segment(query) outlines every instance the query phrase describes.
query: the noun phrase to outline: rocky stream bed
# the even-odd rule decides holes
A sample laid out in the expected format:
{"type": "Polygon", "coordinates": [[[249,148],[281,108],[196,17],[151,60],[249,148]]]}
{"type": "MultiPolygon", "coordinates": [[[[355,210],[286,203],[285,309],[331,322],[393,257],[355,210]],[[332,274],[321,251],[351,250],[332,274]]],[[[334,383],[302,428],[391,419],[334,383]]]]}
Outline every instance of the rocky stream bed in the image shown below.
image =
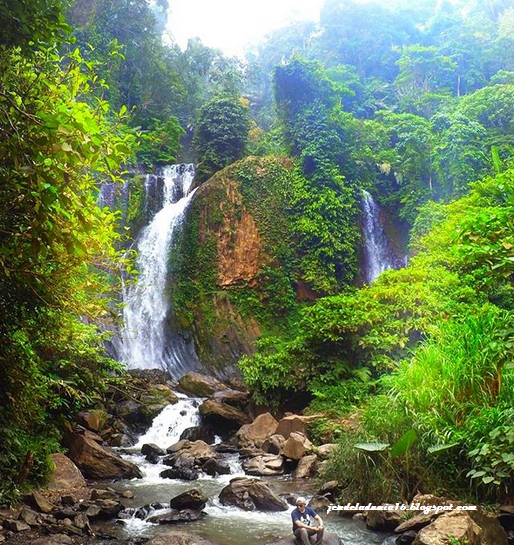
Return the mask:
{"type": "MultiPolygon", "coordinates": [[[[286,414],[278,421],[269,413],[255,414],[247,392],[236,384],[229,387],[209,377],[190,372],[176,384],[170,383],[163,372],[140,372],[134,374],[131,389],[127,392],[114,390],[101,408],[82,412],[76,427],[65,434],[66,454],[53,454],[55,471],[47,489],[27,494],[17,509],[0,511],[0,542],[15,545],[96,545],[108,543],[121,545],[293,545],[290,513],[299,494],[305,496],[326,522],[325,545],[451,545],[450,536],[472,544],[505,545],[513,543],[514,507],[504,506],[499,517],[490,517],[481,512],[443,512],[417,513],[406,519],[404,511],[360,512],[350,518],[337,512],[327,515],[325,508],[341,496],[340,484],[334,481],[315,486],[316,476],[336,445],[330,444],[314,446],[307,437],[308,416],[286,414]]],[[[447,505],[449,500],[421,494],[413,500],[425,505],[447,505]]]]}

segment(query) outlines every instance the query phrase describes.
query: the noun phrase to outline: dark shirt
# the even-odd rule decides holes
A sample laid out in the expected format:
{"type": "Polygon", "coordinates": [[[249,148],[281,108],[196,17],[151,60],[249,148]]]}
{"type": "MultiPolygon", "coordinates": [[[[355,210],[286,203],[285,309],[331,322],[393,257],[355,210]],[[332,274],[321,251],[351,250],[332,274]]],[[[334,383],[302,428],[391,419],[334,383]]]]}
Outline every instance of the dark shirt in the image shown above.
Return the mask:
{"type": "Polygon", "coordinates": [[[301,513],[298,508],[294,509],[291,514],[293,525],[293,534],[300,527],[295,524],[296,521],[300,521],[303,525],[309,526],[311,525],[311,521],[308,516],[315,518],[318,514],[311,508],[306,506],[304,513],[301,513]]]}

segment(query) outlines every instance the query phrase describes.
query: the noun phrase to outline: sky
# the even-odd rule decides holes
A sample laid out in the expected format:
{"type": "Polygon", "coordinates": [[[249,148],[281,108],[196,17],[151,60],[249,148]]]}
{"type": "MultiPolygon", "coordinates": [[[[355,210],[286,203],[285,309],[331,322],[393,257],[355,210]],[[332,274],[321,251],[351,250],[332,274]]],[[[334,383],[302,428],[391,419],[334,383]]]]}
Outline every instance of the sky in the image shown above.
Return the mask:
{"type": "Polygon", "coordinates": [[[191,37],[199,37],[206,46],[222,49],[228,55],[243,56],[245,46],[260,41],[265,35],[294,21],[318,21],[320,8],[325,0],[169,0],[168,30],[180,47],[184,48],[191,37]]]}

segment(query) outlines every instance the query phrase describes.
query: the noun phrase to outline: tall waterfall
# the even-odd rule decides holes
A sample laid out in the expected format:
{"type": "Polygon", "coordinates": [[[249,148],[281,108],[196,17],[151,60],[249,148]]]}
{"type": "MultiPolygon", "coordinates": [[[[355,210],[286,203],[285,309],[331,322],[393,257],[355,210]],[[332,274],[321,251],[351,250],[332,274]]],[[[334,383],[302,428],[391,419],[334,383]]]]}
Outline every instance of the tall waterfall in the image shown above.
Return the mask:
{"type": "MultiPolygon", "coordinates": [[[[122,332],[121,356],[123,360],[128,362],[131,368],[147,369],[160,367],[169,371],[170,375],[176,378],[197,365],[197,360],[193,347],[187,344],[184,339],[170,330],[169,323],[170,302],[166,292],[169,286],[168,273],[168,262],[172,246],[181,232],[186,211],[195,191],[191,191],[193,179],[195,174],[193,165],[174,165],[165,167],[162,174],[163,188],[162,208],[155,215],[148,226],[143,230],[137,242],[138,257],[136,264],[139,274],[136,283],[129,284],[124,293],[124,328],[122,332]]],[[[145,189],[155,185],[155,176],[148,176],[145,182],[145,189]]]]}
{"type": "Polygon", "coordinates": [[[398,254],[393,247],[384,229],[380,215],[380,208],[368,191],[363,190],[362,205],[362,230],[364,242],[363,247],[363,278],[366,283],[371,284],[383,271],[393,268],[397,269],[406,265],[406,258],[398,254]]]}

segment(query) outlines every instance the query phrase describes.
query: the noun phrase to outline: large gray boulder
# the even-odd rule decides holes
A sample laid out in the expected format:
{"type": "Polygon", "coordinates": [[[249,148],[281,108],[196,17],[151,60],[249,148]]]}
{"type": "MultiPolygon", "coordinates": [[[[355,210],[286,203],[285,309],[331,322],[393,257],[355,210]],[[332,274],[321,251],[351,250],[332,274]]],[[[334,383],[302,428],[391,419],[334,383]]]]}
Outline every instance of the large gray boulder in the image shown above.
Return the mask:
{"type": "Polygon", "coordinates": [[[136,465],[121,458],[103,448],[99,444],[87,437],[76,433],[68,433],[65,437],[65,444],[68,449],[70,459],[72,460],[87,478],[94,479],[121,479],[142,478],[142,473],[136,465]]]}
{"type": "Polygon", "coordinates": [[[284,511],[288,509],[287,504],[269,488],[266,484],[259,480],[246,478],[233,478],[229,484],[220,492],[219,499],[222,505],[230,505],[238,507],[247,511],[261,510],[262,511],[284,511]]]}
{"type": "Polygon", "coordinates": [[[170,508],[179,510],[183,509],[187,509],[202,510],[205,506],[208,500],[208,499],[200,490],[196,489],[192,489],[178,495],[171,499],[170,504],[170,508]]]}

